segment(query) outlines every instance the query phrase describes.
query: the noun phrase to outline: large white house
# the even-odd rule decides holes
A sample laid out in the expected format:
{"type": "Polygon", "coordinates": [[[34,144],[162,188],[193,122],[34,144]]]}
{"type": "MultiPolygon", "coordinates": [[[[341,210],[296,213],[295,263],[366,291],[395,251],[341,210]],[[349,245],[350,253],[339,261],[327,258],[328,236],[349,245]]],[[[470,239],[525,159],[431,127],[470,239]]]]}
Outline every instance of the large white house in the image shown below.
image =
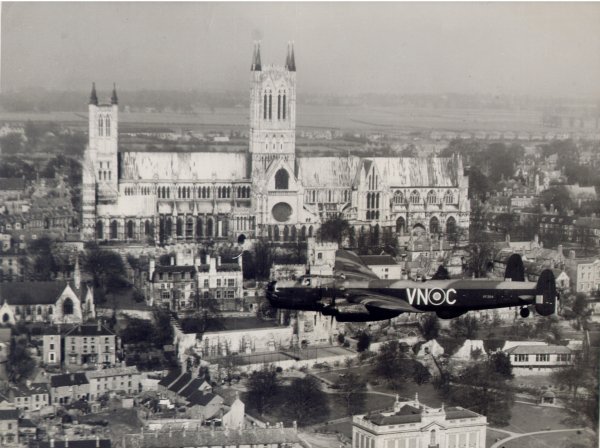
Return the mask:
{"type": "Polygon", "coordinates": [[[249,148],[243,152],[151,151],[120,148],[118,136],[119,111],[117,92],[114,88],[109,104],[100,104],[94,85],[89,102],[89,143],[84,159],[82,220],[84,238],[102,241],[150,241],[169,243],[210,239],[237,239],[240,235],[269,237],[275,241],[303,240],[315,234],[324,218],[341,214],[359,231],[367,232],[378,227],[379,233],[406,234],[410,232],[438,234],[469,226],[468,180],[460,157],[358,157],[354,156],[318,157],[298,155],[296,151],[296,67],[294,49],[289,45],[285,66],[262,65],[259,44],[254,49],[251,73],[249,148]]]}

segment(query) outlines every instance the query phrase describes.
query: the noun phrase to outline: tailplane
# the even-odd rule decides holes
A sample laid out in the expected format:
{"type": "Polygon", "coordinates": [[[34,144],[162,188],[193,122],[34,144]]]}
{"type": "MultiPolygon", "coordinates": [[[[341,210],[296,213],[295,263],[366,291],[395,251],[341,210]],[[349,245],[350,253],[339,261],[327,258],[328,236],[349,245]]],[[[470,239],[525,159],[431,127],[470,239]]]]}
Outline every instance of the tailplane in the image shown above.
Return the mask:
{"type": "Polygon", "coordinates": [[[514,254],[509,257],[507,262],[506,267],[504,278],[506,279],[510,279],[513,281],[525,281],[525,271],[523,262],[521,256],[518,254],[514,254]]]}
{"type": "Polygon", "coordinates": [[[555,277],[552,271],[546,268],[541,274],[538,280],[536,288],[536,294],[535,309],[537,313],[543,316],[548,316],[555,313],[557,294],[555,281],[555,277]]]}

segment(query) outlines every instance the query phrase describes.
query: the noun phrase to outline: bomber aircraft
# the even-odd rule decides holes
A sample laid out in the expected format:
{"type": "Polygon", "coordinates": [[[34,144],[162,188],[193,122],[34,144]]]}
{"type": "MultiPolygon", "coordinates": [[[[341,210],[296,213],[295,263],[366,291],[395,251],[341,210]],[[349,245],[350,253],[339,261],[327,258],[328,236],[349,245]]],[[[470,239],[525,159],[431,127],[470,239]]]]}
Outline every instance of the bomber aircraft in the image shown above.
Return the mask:
{"type": "Polygon", "coordinates": [[[512,307],[519,307],[521,316],[528,317],[530,313],[529,306],[533,305],[538,315],[547,316],[554,314],[558,297],[553,272],[548,269],[541,273],[537,282],[526,281],[522,259],[518,254],[513,254],[508,260],[504,279],[499,280],[485,279],[461,279],[420,281],[380,279],[352,252],[340,249],[336,253],[334,276],[303,275],[297,279],[268,282],[265,294],[271,305],[277,308],[320,312],[324,315],[335,317],[339,322],[364,322],[390,319],[404,313],[434,312],[442,319],[456,318],[472,310],[479,310],[512,307]]]}

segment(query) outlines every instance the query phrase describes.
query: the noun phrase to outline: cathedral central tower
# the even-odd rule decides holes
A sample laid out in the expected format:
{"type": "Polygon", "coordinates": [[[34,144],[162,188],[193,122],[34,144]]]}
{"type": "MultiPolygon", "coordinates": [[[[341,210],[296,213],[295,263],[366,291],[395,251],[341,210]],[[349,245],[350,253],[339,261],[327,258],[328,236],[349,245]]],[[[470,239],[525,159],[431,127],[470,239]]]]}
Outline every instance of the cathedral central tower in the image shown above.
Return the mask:
{"type": "Polygon", "coordinates": [[[272,161],[283,159],[294,167],[295,151],[296,100],[296,70],[293,44],[288,44],[286,61],[285,66],[261,65],[260,43],[255,43],[251,70],[252,74],[250,108],[250,137],[249,146],[252,157],[252,168],[253,174],[265,173],[272,161]]]}

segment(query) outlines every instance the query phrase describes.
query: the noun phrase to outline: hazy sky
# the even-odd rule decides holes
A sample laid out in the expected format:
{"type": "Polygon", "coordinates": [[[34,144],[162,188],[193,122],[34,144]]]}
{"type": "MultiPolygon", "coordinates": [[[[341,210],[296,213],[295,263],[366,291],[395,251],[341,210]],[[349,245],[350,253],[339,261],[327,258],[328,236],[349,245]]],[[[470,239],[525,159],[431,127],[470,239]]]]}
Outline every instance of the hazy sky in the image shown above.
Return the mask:
{"type": "Polygon", "coordinates": [[[600,3],[201,3],[2,3],[2,90],[34,86],[55,89],[82,90],[96,80],[100,90],[108,90],[114,81],[124,90],[140,88],[247,90],[253,40],[262,39],[262,63],[284,63],[287,40],[295,41],[299,92],[328,93],[392,92],[397,93],[442,93],[446,92],[600,97],[600,3]]]}

